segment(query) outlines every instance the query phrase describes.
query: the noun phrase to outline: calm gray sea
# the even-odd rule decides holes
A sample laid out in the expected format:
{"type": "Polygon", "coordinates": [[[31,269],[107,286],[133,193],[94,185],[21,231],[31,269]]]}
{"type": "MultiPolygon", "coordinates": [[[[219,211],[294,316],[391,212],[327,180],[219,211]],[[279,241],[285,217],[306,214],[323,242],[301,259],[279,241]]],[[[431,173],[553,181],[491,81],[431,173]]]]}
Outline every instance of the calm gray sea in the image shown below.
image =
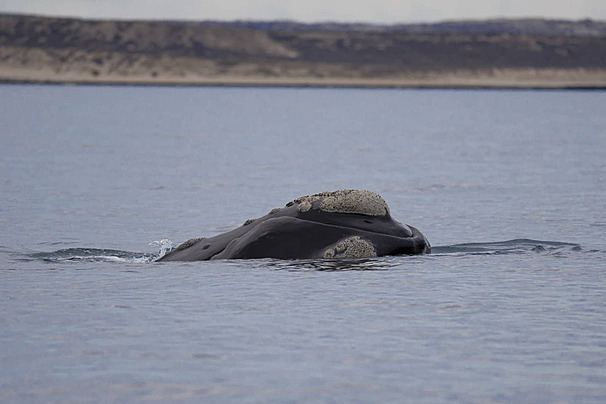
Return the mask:
{"type": "Polygon", "coordinates": [[[0,403],[165,402],[326,403],[460,403],[606,403],[606,91],[511,91],[124,87],[2,85],[0,95],[0,403]],[[338,261],[230,260],[192,263],[153,263],[161,252],[191,237],[217,235],[306,193],[361,187],[382,194],[396,219],[419,228],[434,246],[434,255],[338,261]]]}

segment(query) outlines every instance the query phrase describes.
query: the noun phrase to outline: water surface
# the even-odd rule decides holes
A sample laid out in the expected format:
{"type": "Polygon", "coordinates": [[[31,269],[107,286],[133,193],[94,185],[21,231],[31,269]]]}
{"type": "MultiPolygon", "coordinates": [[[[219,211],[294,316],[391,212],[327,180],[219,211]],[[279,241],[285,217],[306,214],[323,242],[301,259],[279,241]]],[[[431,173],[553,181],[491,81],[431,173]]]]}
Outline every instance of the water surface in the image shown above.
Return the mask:
{"type": "Polygon", "coordinates": [[[604,274],[606,213],[606,93],[598,91],[495,91],[94,87],[88,86],[0,86],[0,371],[1,402],[131,402],[135,401],[229,402],[604,402],[606,398],[606,311],[604,274]],[[434,246],[434,255],[334,261],[243,260],[189,263],[153,263],[162,250],[194,236],[211,236],[233,228],[303,194],[342,188],[362,188],[378,192],[389,202],[394,218],[419,228],[434,246]]]}

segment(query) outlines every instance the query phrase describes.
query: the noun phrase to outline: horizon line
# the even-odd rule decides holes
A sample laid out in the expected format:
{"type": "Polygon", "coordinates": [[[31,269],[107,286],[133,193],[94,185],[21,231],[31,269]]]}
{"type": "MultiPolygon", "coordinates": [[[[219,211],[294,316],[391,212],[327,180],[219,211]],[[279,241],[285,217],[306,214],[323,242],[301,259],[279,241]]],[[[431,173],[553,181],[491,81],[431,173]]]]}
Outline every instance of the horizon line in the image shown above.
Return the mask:
{"type": "Polygon", "coordinates": [[[602,20],[589,17],[574,19],[559,18],[532,16],[514,17],[501,17],[497,16],[491,17],[479,18],[444,19],[433,21],[397,22],[379,22],[327,20],[305,21],[287,18],[273,19],[260,19],[256,18],[246,19],[239,18],[229,19],[199,19],[177,18],[132,18],[110,17],[86,17],[71,15],[66,15],[38,13],[29,13],[10,11],[0,11],[0,15],[9,15],[16,16],[49,18],[92,21],[117,21],[156,22],[188,22],[211,23],[231,23],[246,22],[269,23],[273,22],[278,23],[288,23],[306,25],[333,24],[338,25],[355,25],[378,26],[426,25],[434,25],[448,23],[485,22],[529,21],[536,20],[560,22],[581,22],[586,21],[594,23],[606,23],[606,19],[602,20]]]}

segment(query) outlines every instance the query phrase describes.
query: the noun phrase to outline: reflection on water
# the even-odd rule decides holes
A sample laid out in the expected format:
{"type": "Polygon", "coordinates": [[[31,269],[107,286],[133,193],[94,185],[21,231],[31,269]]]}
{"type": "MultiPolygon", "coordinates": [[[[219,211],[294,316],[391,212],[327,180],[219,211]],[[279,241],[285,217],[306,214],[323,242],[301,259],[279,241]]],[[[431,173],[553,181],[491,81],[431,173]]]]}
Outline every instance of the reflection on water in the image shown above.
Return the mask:
{"type": "Polygon", "coordinates": [[[379,258],[357,259],[329,259],[307,260],[262,260],[265,261],[254,266],[277,270],[298,271],[335,271],[386,270],[401,265],[390,257],[381,257],[379,258]]]}

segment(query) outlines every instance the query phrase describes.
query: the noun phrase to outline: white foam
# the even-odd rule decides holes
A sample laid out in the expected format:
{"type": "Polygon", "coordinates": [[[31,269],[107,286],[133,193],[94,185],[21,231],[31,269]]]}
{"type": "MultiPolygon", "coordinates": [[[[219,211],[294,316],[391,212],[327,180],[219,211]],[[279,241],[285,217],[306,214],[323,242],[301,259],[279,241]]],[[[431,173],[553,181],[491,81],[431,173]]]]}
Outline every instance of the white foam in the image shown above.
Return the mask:
{"type": "Polygon", "coordinates": [[[158,241],[150,241],[149,246],[155,247],[159,247],[160,249],[157,259],[163,256],[169,251],[173,248],[173,241],[169,239],[162,239],[158,241]]]}

